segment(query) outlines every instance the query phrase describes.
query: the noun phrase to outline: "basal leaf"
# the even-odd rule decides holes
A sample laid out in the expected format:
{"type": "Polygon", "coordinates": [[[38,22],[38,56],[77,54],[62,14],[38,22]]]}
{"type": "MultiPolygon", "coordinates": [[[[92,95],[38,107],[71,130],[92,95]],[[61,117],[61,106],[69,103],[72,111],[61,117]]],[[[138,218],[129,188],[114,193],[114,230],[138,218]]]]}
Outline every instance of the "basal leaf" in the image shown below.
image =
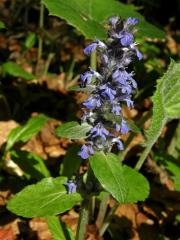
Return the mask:
{"type": "Polygon", "coordinates": [[[119,161],[116,155],[110,153],[106,155],[102,152],[96,152],[94,155],[89,158],[90,163],[92,170],[104,189],[111,193],[114,198],[119,202],[122,203],[126,202],[127,190],[125,179],[124,179],[122,166],[119,161]]]}
{"type": "Polygon", "coordinates": [[[91,126],[85,123],[80,125],[78,122],[72,121],[73,122],[68,122],[61,125],[56,129],[56,132],[57,136],[62,137],[73,139],[80,139],[87,138],[87,134],[88,132],[91,128],[91,126]]]}
{"type": "Polygon", "coordinates": [[[7,208],[11,211],[17,215],[25,217],[45,217],[62,213],[73,207],[74,205],[78,204],[81,200],[80,194],[76,193],[72,194],[68,194],[64,185],[66,181],[66,177],[50,178],[46,178],[36,184],[30,185],[26,187],[20,192],[15,195],[8,203],[7,208]]]}
{"type": "Polygon", "coordinates": [[[48,119],[49,118],[42,114],[39,115],[34,117],[33,117],[28,120],[25,125],[17,127],[13,129],[12,130],[9,135],[8,138],[5,151],[6,150],[7,152],[15,143],[20,141],[24,142],[28,141],[31,137],[39,132],[44,125],[48,119]]]}
{"type": "Polygon", "coordinates": [[[128,188],[127,195],[125,201],[127,203],[134,203],[139,201],[143,201],[148,197],[149,193],[149,188],[150,190],[149,184],[147,180],[142,174],[138,172],[134,169],[125,165],[123,165],[123,173],[125,180],[127,184],[127,190],[128,188]]]}
{"type": "Polygon", "coordinates": [[[46,166],[42,158],[32,152],[14,150],[9,152],[12,160],[23,170],[25,177],[29,179],[32,178],[38,180],[40,180],[45,177],[49,177],[51,176],[49,171],[46,166]]]}
{"type": "Polygon", "coordinates": [[[2,65],[3,74],[7,74],[11,75],[15,77],[20,77],[25,79],[26,80],[30,80],[35,79],[35,76],[32,74],[26,71],[19,65],[14,62],[7,62],[2,65]]]}
{"type": "Polygon", "coordinates": [[[105,38],[106,34],[105,33],[104,24],[110,16],[118,15],[124,18],[130,17],[136,17],[140,19],[139,27],[141,36],[145,36],[155,38],[164,38],[165,36],[164,32],[159,29],[146,21],[145,20],[142,15],[138,13],[132,5],[126,5],[118,1],[114,0],[88,0],[90,1],[84,0],[52,0],[54,1],[48,0],[43,0],[44,3],[49,10],[50,14],[61,18],[66,20],[69,24],[73,26],[77,29],[86,37],[90,39],[94,39],[96,38],[101,39],[105,38]]]}

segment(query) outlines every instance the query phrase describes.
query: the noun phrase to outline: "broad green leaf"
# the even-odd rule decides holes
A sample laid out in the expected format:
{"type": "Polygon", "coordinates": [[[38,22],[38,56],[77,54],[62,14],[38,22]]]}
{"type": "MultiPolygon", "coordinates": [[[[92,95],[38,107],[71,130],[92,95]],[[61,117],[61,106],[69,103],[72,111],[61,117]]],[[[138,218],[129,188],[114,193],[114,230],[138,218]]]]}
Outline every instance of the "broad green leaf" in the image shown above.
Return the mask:
{"type": "Polygon", "coordinates": [[[102,152],[96,152],[94,155],[89,158],[90,164],[91,167],[95,175],[101,184],[104,189],[111,193],[114,198],[119,202],[121,203],[125,203],[126,202],[127,190],[126,184],[123,174],[123,168],[115,154],[108,153],[107,155],[102,152]]]}
{"type": "Polygon", "coordinates": [[[14,62],[7,62],[3,64],[2,67],[3,74],[7,74],[11,75],[15,77],[20,77],[25,79],[26,80],[31,80],[35,78],[36,77],[32,74],[26,71],[19,65],[14,62]]]}
{"type": "Polygon", "coordinates": [[[13,129],[12,130],[9,135],[8,138],[5,150],[8,151],[15,143],[20,141],[24,142],[28,141],[31,137],[38,133],[44,125],[48,119],[49,118],[42,114],[39,115],[34,117],[33,117],[28,120],[25,125],[17,127],[13,129]]]}
{"type": "Polygon", "coordinates": [[[66,20],[69,24],[73,26],[77,29],[86,37],[90,39],[94,39],[96,38],[100,39],[104,39],[106,35],[104,27],[104,24],[110,16],[118,15],[124,18],[130,17],[136,17],[140,19],[139,27],[141,36],[145,36],[155,38],[164,38],[165,36],[164,32],[159,29],[146,21],[145,20],[142,15],[138,13],[132,5],[126,5],[122,3],[115,0],[88,0],[90,1],[84,0],[52,0],[54,1],[48,0],[43,0],[44,3],[49,10],[50,14],[61,18],[66,20]]]}
{"type": "Polygon", "coordinates": [[[36,34],[34,32],[30,32],[26,38],[25,43],[25,47],[28,49],[32,48],[35,44],[36,42],[36,34]]]}
{"type": "Polygon", "coordinates": [[[26,187],[21,191],[14,196],[8,203],[7,208],[14,213],[21,216],[26,217],[45,217],[59,214],[64,212],[70,209],[81,201],[81,197],[79,193],[68,194],[64,185],[67,179],[64,177],[53,178],[49,177],[51,178],[46,178],[36,184],[30,185],[26,187]]]}
{"type": "Polygon", "coordinates": [[[173,61],[172,60],[167,71],[157,82],[157,85],[156,90],[152,98],[153,104],[153,115],[150,127],[149,128],[146,132],[147,141],[146,142],[146,148],[141,157],[136,167],[138,169],[139,169],[147,156],[152,147],[157,140],[161,133],[163,128],[169,119],[177,118],[180,117],[180,63],[177,63],[173,61]]]}
{"type": "Polygon", "coordinates": [[[45,177],[49,177],[51,176],[42,158],[32,152],[22,151],[18,150],[20,151],[11,150],[10,153],[11,159],[23,170],[24,174],[27,179],[34,178],[32,179],[40,180],[45,177]]]}
{"type": "Polygon", "coordinates": [[[168,119],[180,117],[180,63],[176,63],[172,61],[167,71],[163,76],[162,78],[158,80],[156,89],[155,93],[152,98],[153,104],[153,116],[152,120],[151,125],[147,132],[147,146],[149,143],[153,145],[159,136],[165,124],[168,119]],[[175,110],[177,106],[177,99],[179,102],[179,109],[175,110]],[[174,93],[178,93],[177,95],[174,93]]]}
{"type": "Polygon", "coordinates": [[[63,137],[73,139],[80,139],[87,138],[87,134],[88,132],[91,128],[91,126],[85,123],[80,125],[78,122],[72,121],[73,122],[68,122],[61,125],[56,129],[56,135],[59,137],[63,137]]]}
{"type": "Polygon", "coordinates": [[[147,180],[142,174],[138,172],[134,169],[125,165],[123,165],[123,173],[125,180],[127,184],[127,190],[128,188],[127,195],[125,201],[127,203],[134,203],[139,201],[143,201],[148,197],[149,193],[149,188],[150,190],[149,184],[147,180]]]}
{"type": "Polygon", "coordinates": [[[67,152],[63,160],[63,168],[61,170],[61,175],[65,176],[69,178],[70,178],[74,175],[75,175],[79,168],[81,164],[82,160],[77,154],[79,152],[80,148],[79,146],[71,146],[67,151],[67,152]]]}
{"type": "Polygon", "coordinates": [[[5,24],[1,21],[0,22],[0,29],[5,29],[6,28],[5,24]]]}
{"type": "Polygon", "coordinates": [[[53,240],[66,240],[66,238],[64,234],[62,226],[58,217],[54,216],[51,216],[47,218],[48,222],[48,226],[50,231],[51,231],[53,238],[53,240]]]}

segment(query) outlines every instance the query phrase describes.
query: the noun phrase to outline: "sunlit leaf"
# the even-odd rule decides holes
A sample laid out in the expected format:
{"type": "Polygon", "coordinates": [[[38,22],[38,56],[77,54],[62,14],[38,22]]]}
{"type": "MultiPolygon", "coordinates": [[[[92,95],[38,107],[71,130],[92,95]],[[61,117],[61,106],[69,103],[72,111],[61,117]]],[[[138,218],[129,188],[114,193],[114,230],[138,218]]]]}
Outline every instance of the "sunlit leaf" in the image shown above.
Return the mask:
{"type": "Polygon", "coordinates": [[[56,129],[56,135],[60,137],[63,137],[73,139],[80,139],[87,138],[87,134],[88,132],[91,128],[91,126],[85,123],[80,125],[78,122],[72,121],[73,122],[68,122],[61,125],[56,129]]]}
{"type": "Polygon", "coordinates": [[[14,62],[7,62],[2,65],[3,74],[5,74],[3,75],[7,74],[11,75],[15,77],[20,77],[25,79],[26,80],[30,80],[35,79],[35,76],[32,74],[26,71],[19,65],[14,62]]]}
{"type": "Polygon", "coordinates": [[[78,204],[81,200],[81,196],[77,193],[72,194],[68,194],[64,185],[67,179],[64,177],[53,178],[49,177],[51,178],[46,178],[36,184],[30,185],[26,187],[21,191],[14,196],[8,203],[7,208],[14,213],[21,216],[26,217],[43,217],[55,215],[62,213],[73,207],[74,205],[78,204]]]}
{"type": "Polygon", "coordinates": [[[39,115],[31,118],[26,122],[27,123],[22,126],[17,127],[11,130],[10,134],[8,136],[6,147],[6,151],[8,151],[15,143],[20,141],[24,142],[28,141],[31,137],[38,133],[44,125],[48,119],[49,118],[42,114],[39,115]]]}
{"type": "Polygon", "coordinates": [[[139,29],[139,33],[144,37],[145,36],[155,38],[164,38],[165,36],[164,32],[146,21],[145,20],[142,15],[138,13],[132,5],[126,5],[118,1],[114,0],[105,0],[107,1],[101,0],[69,0],[63,1],[65,0],[42,0],[48,9],[51,15],[57,16],[61,18],[66,20],[69,24],[73,26],[77,29],[86,37],[92,39],[96,38],[101,39],[105,38],[106,34],[105,33],[104,24],[110,16],[118,15],[124,18],[130,17],[136,17],[140,19],[139,29]]]}

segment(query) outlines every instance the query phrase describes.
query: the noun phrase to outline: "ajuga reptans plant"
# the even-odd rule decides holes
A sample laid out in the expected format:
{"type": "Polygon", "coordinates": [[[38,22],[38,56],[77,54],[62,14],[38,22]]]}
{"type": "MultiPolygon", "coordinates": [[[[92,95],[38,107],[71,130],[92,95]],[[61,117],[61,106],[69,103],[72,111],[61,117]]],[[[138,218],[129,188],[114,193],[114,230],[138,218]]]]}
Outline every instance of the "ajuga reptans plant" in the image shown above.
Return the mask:
{"type": "Polygon", "coordinates": [[[98,55],[99,61],[100,62],[98,72],[92,69],[90,69],[83,74],[81,74],[81,85],[89,90],[90,94],[89,98],[83,103],[83,111],[82,122],[85,122],[92,126],[89,132],[86,144],[83,145],[78,155],[80,155],[82,159],[86,159],[90,156],[94,154],[95,151],[99,151],[110,152],[115,143],[119,150],[123,150],[123,145],[120,136],[128,132],[129,128],[122,114],[122,104],[126,104],[129,109],[133,107],[132,95],[133,91],[137,88],[137,84],[133,77],[134,74],[128,70],[129,64],[136,58],[141,61],[142,55],[137,48],[137,44],[134,40],[134,33],[137,31],[135,27],[138,23],[138,19],[129,17],[127,20],[123,20],[116,16],[110,18],[108,23],[109,25],[108,36],[106,42],[103,42],[99,40],[95,41],[84,49],[84,54],[89,55],[96,50],[98,55]],[[111,120],[118,118],[118,122],[111,120]]]}

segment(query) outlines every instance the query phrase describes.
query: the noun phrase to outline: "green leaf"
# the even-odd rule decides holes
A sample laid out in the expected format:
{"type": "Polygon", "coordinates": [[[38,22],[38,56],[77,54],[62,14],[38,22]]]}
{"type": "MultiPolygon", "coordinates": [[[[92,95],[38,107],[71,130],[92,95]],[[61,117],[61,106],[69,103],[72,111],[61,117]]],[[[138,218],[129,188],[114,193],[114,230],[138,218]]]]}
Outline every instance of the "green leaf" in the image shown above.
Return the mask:
{"type": "Polygon", "coordinates": [[[30,218],[33,217],[45,217],[59,214],[64,212],[70,209],[81,201],[81,197],[79,193],[68,194],[64,185],[63,184],[68,180],[64,177],[53,178],[49,177],[51,178],[46,178],[36,184],[30,185],[26,187],[20,192],[15,195],[8,203],[7,208],[14,213],[21,216],[30,218]]]}
{"type": "Polygon", "coordinates": [[[149,193],[149,188],[150,190],[149,184],[147,180],[142,174],[131,168],[125,165],[123,165],[123,173],[125,180],[127,184],[127,188],[128,190],[127,195],[125,201],[127,203],[134,203],[139,201],[143,201],[148,197],[149,193]]]}
{"type": "Polygon", "coordinates": [[[87,134],[88,132],[91,128],[91,126],[85,123],[80,125],[78,122],[72,121],[73,122],[68,122],[59,126],[55,131],[57,136],[59,137],[63,137],[73,139],[80,139],[87,138],[87,134]]]}
{"type": "Polygon", "coordinates": [[[111,193],[114,198],[119,202],[121,203],[125,203],[126,202],[127,190],[125,179],[124,179],[122,166],[116,155],[109,153],[107,155],[102,152],[96,152],[94,155],[89,158],[90,164],[91,167],[95,175],[101,184],[104,189],[111,193]]]}
{"type": "Polygon", "coordinates": [[[0,22],[0,29],[6,29],[6,28],[5,24],[1,21],[0,22]]]}
{"type": "Polygon", "coordinates": [[[126,5],[122,3],[115,0],[88,0],[90,1],[84,0],[52,0],[54,1],[48,0],[43,0],[44,3],[49,10],[50,14],[61,18],[66,20],[69,24],[73,26],[77,29],[86,37],[90,39],[94,39],[96,38],[100,39],[104,39],[106,35],[104,27],[104,23],[106,22],[109,17],[116,15],[126,18],[130,16],[139,18],[140,22],[139,27],[141,36],[145,36],[155,38],[164,38],[165,36],[164,32],[159,29],[146,21],[142,15],[138,13],[132,5],[126,5]]]}
{"type": "Polygon", "coordinates": [[[180,117],[180,63],[176,63],[172,60],[171,63],[167,71],[162,78],[158,80],[156,89],[155,93],[152,98],[153,102],[153,116],[152,120],[151,125],[147,132],[147,145],[150,144],[154,144],[159,136],[168,118],[176,118],[180,117]],[[179,110],[178,108],[176,112],[177,103],[177,99],[179,102],[179,110]]]}
{"type": "Polygon", "coordinates": [[[31,80],[35,78],[36,77],[32,74],[26,71],[19,65],[14,62],[7,62],[2,65],[2,70],[4,75],[7,74],[11,75],[15,77],[20,77],[25,79],[26,80],[31,80]]]}
{"type": "Polygon", "coordinates": [[[47,218],[48,220],[48,226],[52,234],[53,238],[53,240],[75,240],[75,239],[72,233],[71,229],[69,229],[63,222],[62,224],[58,217],[54,216],[51,216],[47,218]]]}
{"type": "Polygon", "coordinates": [[[63,230],[63,229],[58,217],[54,216],[51,216],[47,218],[48,220],[48,226],[50,231],[51,231],[53,238],[53,240],[66,240],[63,230]]]}
{"type": "Polygon", "coordinates": [[[171,61],[171,63],[168,69],[166,79],[165,81],[161,83],[162,91],[162,96],[164,104],[164,106],[167,116],[169,119],[180,118],[180,63],[176,63],[173,61],[171,61]]]}
{"type": "Polygon", "coordinates": [[[79,168],[81,164],[82,160],[77,154],[79,152],[80,148],[79,146],[71,146],[67,151],[66,155],[63,160],[63,168],[61,170],[61,175],[65,176],[69,178],[70,178],[74,175],[75,175],[79,168]]]}
{"type": "Polygon", "coordinates": [[[33,117],[28,120],[24,126],[20,126],[13,129],[12,130],[9,135],[8,138],[5,150],[6,151],[10,150],[10,149],[15,143],[20,141],[24,142],[28,141],[31,137],[38,133],[44,125],[48,119],[49,118],[42,114],[39,115],[34,117],[33,117]]]}
{"type": "Polygon", "coordinates": [[[35,44],[36,42],[36,34],[34,32],[30,32],[26,38],[25,43],[25,47],[28,49],[32,48],[35,44]]]}
{"type": "Polygon", "coordinates": [[[32,152],[14,150],[9,152],[12,160],[24,171],[24,174],[27,179],[34,178],[32,179],[40,180],[45,177],[49,177],[51,176],[42,158],[32,152]]]}
{"type": "Polygon", "coordinates": [[[169,119],[177,118],[180,117],[180,63],[177,63],[172,60],[169,66],[167,71],[163,76],[162,78],[157,81],[157,85],[156,90],[152,98],[153,104],[153,115],[150,127],[149,128],[146,132],[147,141],[146,142],[146,148],[141,157],[136,167],[138,169],[140,168],[145,159],[149,153],[152,147],[157,140],[161,133],[163,128],[169,119]]]}

